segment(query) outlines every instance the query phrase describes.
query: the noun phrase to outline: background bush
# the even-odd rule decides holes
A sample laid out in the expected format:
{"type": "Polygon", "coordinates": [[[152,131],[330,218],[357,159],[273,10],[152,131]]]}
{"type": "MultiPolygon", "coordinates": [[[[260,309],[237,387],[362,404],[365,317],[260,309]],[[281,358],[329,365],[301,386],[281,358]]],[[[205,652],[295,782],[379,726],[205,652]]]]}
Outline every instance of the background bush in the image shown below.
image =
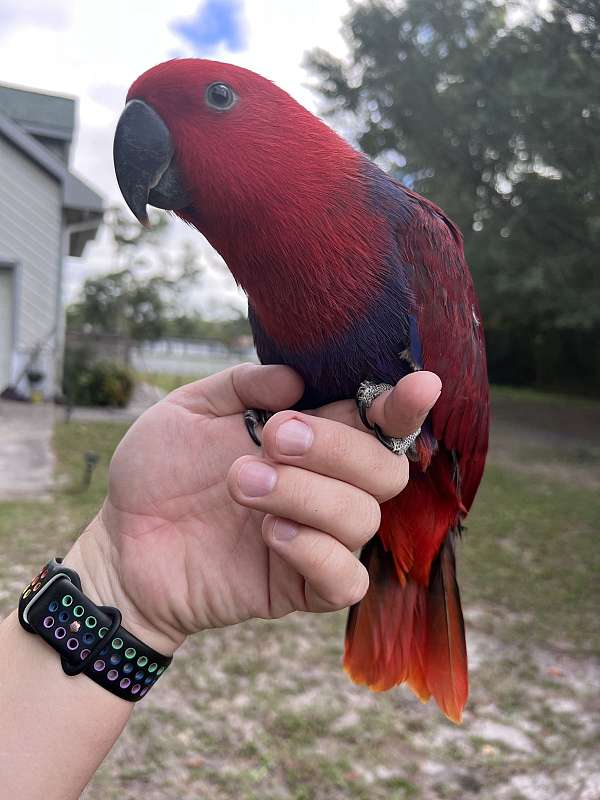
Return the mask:
{"type": "Polygon", "coordinates": [[[67,350],[65,360],[63,389],[67,402],[74,405],[114,407],[122,408],[127,405],[131,397],[135,383],[133,375],[125,365],[117,362],[105,360],[94,361],[90,351],[83,348],[75,350],[67,350]]]}

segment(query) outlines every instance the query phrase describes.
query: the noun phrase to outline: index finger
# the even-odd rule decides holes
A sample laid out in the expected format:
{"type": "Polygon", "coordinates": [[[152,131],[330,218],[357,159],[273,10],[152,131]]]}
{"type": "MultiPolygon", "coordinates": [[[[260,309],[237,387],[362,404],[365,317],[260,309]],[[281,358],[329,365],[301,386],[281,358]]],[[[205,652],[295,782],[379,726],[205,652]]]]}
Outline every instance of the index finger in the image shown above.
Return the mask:
{"type": "MultiPolygon", "coordinates": [[[[428,371],[419,371],[405,376],[391,390],[380,395],[373,403],[368,412],[368,418],[372,424],[377,424],[386,435],[396,437],[406,437],[421,427],[430,410],[440,396],[442,384],[438,376],[428,371]]],[[[355,400],[346,400],[329,404],[311,412],[318,416],[338,421],[365,431],[355,400]]]]}

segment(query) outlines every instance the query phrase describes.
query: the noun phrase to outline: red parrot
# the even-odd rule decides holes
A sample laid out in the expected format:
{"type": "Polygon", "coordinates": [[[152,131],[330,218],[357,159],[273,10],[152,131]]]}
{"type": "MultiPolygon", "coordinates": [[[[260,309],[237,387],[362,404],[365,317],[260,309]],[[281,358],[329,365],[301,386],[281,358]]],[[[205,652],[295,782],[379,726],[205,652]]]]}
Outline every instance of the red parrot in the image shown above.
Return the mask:
{"type": "Polygon", "coordinates": [[[362,381],[393,385],[411,371],[426,369],[439,374],[444,387],[413,448],[409,484],[400,495],[383,505],[381,528],[360,555],[371,576],[368,594],[349,612],[343,665],[354,681],[382,691],[405,681],[423,702],[432,695],[449,719],[459,722],[468,692],[467,661],[463,619],[455,569],[454,545],[482,477],[488,439],[489,404],[484,339],[479,309],[459,230],[440,208],[390,177],[271,81],[240,67],[208,60],[184,59],[163,63],[142,74],[132,85],[115,134],[114,153],[117,178],[126,202],[140,222],[147,222],[146,203],[171,210],[198,229],[221,255],[248,296],[250,320],[260,361],[289,365],[305,379],[305,393],[298,407],[304,409],[355,396],[362,381]]]}

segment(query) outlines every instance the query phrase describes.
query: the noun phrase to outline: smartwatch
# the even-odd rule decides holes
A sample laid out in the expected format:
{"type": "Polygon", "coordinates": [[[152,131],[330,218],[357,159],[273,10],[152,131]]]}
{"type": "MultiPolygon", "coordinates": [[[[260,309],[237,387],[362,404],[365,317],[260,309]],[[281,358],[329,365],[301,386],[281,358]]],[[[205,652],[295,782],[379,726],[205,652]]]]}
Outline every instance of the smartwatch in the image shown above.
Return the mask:
{"type": "Polygon", "coordinates": [[[98,606],[82,593],[78,572],[62,566],[62,559],[56,558],[46,564],[21,593],[18,610],[19,621],[27,632],[41,636],[60,656],[63,670],[69,677],[83,673],[105,689],[127,701],[135,702],[145,696],[172,661],[172,657],[164,656],[151,648],[121,626],[121,614],[118,609],[108,606],[98,606]]]}

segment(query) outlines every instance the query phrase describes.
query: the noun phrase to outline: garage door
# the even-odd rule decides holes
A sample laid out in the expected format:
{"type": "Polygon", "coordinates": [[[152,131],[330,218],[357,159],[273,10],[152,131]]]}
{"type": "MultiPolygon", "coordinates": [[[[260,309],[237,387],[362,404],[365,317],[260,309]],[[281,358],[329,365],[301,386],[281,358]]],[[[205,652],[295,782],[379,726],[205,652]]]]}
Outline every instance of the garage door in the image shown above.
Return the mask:
{"type": "Polygon", "coordinates": [[[13,332],[13,270],[0,268],[0,391],[10,382],[11,376],[10,372],[11,368],[13,341],[12,342],[13,332]]]}

